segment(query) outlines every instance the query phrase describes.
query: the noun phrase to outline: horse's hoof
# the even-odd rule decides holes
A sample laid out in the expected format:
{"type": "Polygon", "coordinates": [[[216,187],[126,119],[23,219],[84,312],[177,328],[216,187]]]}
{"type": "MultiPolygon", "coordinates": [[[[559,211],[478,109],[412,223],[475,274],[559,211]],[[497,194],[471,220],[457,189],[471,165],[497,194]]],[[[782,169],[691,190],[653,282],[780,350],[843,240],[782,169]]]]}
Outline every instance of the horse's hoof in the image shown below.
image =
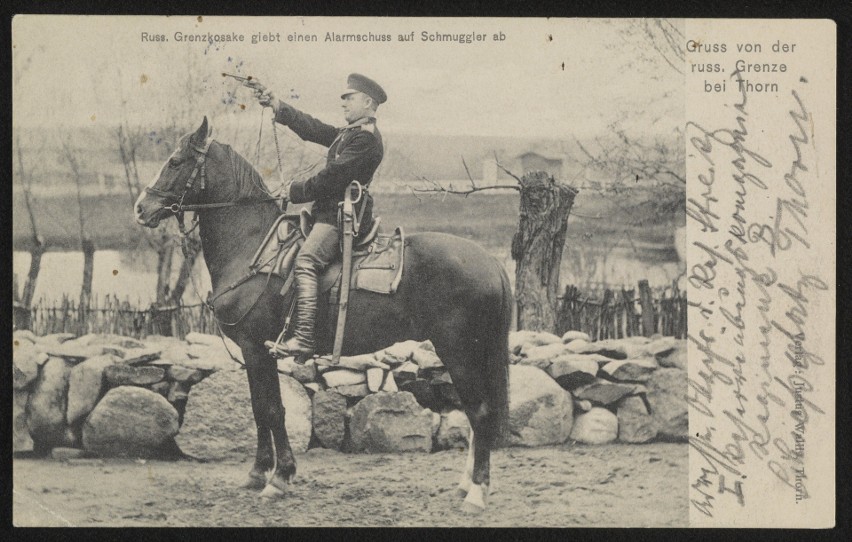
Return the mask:
{"type": "Polygon", "coordinates": [[[467,480],[460,481],[457,487],[456,491],[456,495],[461,498],[465,498],[469,492],[472,481],[469,479],[465,479],[467,480]]]}
{"type": "Polygon", "coordinates": [[[284,497],[285,491],[271,484],[266,484],[266,485],[260,494],[260,497],[266,499],[276,499],[284,497]]]}
{"type": "Polygon", "coordinates": [[[488,486],[483,484],[481,485],[472,483],[465,499],[462,505],[462,511],[471,514],[477,514],[482,512],[485,510],[488,493],[488,486]]]}
{"type": "Polygon", "coordinates": [[[266,477],[261,475],[249,474],[247,478],[240,487],[246,489],[256,490],[264,488],[266,484],[266,477]]]}
{"type": "Polygon", "coordinates": [[[461,504],[461,509],[463,513],[471,515],[479,515],[485,511],[485,506],[480,506],[466,501],[461,504]]]}

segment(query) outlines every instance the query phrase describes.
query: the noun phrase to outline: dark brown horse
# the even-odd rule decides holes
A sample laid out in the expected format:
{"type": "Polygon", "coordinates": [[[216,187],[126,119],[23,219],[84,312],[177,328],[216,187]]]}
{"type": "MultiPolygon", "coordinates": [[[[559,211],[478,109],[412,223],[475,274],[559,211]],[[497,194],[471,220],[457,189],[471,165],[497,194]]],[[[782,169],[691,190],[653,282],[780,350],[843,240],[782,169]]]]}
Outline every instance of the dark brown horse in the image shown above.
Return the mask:
{"type": "MultiPolygon", "coordinates": [[[[281,211],[268,193],[259,173],[230,146],[211,140],[206,117],[196,132],[182,137],[177,149],[134,205],[137,223],[154,229],[163,218],[182,214],[188,208],[197,211],[204,256],[212,282],[215,314],[225,334],[240,346],[246,365],[254,417],[257,427],[257,454],[245,486],[260,489],[265,497],[281,496],[297,470],[286,432],[276,363],[263,344],[278,337],[289,302],[279,294],[284,283],[277,276],[258,275],[232,288],[247,273],[250,260],[281,211]]],[[[468,461],[458,489],[466,496],[463,508],[474,511],[484,509],[489,491],[490,450],[498,443],[508,415],[508,335],[511,318],[511,288],[501,265],[474,242],[439,233],[419,233],[406,237],[404,272],[397,292],[389,296],[362,291],[351,292],[343,355],[371,353],[403,340],[431,340],[453,381],[472,427],[468,461]]],[[[327,321],[317,325],[317,353],[330,353],[333,342],[327,321]]]]}

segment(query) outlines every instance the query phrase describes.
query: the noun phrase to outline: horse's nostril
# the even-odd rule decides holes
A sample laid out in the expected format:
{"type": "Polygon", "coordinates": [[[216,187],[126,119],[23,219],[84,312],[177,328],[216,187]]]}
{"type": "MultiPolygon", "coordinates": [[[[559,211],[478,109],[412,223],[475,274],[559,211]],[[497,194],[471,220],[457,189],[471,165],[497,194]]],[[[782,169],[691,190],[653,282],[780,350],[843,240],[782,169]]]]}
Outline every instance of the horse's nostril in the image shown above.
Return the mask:
{"type": "Polygon", "coordinates": [[[142,205],[138,203],[137,203],[135,207],[135,210],[137,215],[141,215],[143,211],[142,205]]]}

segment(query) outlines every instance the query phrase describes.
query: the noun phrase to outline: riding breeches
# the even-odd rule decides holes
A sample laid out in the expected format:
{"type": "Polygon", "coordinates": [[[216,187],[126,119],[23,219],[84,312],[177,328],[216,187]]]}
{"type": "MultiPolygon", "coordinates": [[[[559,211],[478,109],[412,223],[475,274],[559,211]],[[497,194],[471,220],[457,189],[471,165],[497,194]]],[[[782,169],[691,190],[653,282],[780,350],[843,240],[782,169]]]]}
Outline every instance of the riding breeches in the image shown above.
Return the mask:
{"type": "Polygon", "coordinates": [[[339,257],[339,247],[338,228],[333,225],[316,222],[296,258],[294,271],[297,278],[301,275],[307,273],[317,276],[339,257]]]}

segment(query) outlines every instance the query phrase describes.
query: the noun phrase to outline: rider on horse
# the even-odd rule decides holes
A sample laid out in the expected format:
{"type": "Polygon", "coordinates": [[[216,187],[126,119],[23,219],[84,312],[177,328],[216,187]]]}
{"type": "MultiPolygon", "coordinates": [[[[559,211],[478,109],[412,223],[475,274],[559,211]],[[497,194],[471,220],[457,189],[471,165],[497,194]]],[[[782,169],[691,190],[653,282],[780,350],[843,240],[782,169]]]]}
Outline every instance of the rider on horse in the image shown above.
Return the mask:
{"type": "MultiPolygon", "coordinates": [[[[339,229],[337,223],[338,204],[344,200],[346,189],[352,181],[358,181],[364,188],[368,186],[383,157],[383,145],[381,135],[376,127],[376,109],[388,99],[383,89],[374,81],[360,74],[352,74],[348,77],[347,88],[341,95],[343,111],[348,125],[338,128],[324,123],[275,98],[272,93],[256,80],[248,81],[247,85],[254,89],[256,97],[261,105],[273,108],[276,122],[288,126],[303,140],[321,144],[329,148],[325,168],[311,178],[290,182],[286,199],[293,203],[314,202],[312,209],[315,223],[295,262],[295,276],[297,292],[296,324],[294,334],[281,348],[302,361],[311,356],[315,350],[314,332],[317,312],[318,276],[339,254],[339,229]]],[[[371,201],[366,195],[360,203],[370,213],[371,201]]],[[[360,230],[369,229],[371,219],[365,215],[360,230]]]]}

